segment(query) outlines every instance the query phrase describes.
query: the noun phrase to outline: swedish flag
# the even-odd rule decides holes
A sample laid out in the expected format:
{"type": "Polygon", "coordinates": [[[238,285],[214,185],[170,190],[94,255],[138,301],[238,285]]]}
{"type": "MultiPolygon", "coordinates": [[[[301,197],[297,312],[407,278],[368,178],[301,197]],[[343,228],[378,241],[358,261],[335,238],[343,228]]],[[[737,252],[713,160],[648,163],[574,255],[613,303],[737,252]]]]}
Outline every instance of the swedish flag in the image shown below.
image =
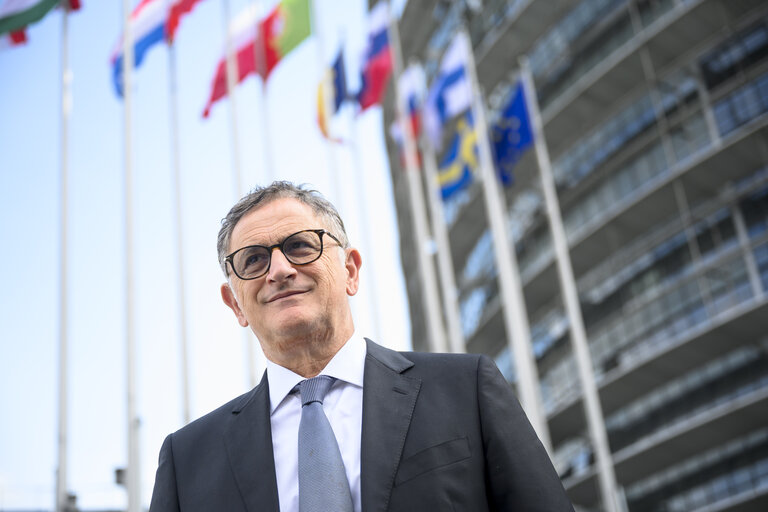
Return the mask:
{"type": "Polygon", "coordinates": [[[478,153],[476,133],[474,129],[471,112],[467,112],[464,116],[457,121],[456,132],[446,153],[439,166],[438,179],[441,189],[442,198],[446,199],[467,186],[472,182],[472,177],[477,166],[477,157],[478,153]]]}

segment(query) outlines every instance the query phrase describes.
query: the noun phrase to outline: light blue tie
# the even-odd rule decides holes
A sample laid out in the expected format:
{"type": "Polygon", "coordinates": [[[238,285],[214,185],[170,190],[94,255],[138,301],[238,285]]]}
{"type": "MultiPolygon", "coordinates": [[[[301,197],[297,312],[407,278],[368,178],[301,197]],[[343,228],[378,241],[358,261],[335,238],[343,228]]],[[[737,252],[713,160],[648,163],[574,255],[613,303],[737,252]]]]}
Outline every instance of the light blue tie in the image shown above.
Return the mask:
{"type": "Polygon", "coordinates": [[[349,485],[338,444],[330,424],[323,410],[322,401],[335,379],[328,376],[318,376],[299,383],[302,406],[302,411],[299,429],[298,445],[299,512],[353,512],[353,506],[349,485]]]}

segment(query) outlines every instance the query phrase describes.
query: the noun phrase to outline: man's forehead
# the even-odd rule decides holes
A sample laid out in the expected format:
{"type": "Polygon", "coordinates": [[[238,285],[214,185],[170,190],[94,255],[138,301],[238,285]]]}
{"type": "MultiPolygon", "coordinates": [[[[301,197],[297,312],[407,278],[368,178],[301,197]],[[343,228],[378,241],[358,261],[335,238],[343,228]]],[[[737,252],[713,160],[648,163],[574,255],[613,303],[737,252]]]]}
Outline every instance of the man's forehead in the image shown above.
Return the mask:
{"type": "Polygon", "coordinates": [[[324,228],[319,217],[310,206],[294,198],[275,198],[250,210],[238,221],[233,230],[231,245],[243,240],[251,242],[255,241],[261,243],[274,243],[299,230],[324,228]]]}

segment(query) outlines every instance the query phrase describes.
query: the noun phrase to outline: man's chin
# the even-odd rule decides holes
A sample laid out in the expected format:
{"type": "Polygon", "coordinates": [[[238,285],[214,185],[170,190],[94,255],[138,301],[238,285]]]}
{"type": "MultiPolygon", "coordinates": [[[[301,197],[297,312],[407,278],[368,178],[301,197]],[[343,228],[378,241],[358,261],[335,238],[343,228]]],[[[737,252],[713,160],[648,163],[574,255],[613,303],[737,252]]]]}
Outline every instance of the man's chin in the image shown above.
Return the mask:
{"type": "Polygon", "coordinates": [[[305,341],[309,342],[324,339],[326,338],[330,329],[326,322],[300,317],[294,317],[281,323],[275,334],[284,341],[294,343],[305,341]]]}

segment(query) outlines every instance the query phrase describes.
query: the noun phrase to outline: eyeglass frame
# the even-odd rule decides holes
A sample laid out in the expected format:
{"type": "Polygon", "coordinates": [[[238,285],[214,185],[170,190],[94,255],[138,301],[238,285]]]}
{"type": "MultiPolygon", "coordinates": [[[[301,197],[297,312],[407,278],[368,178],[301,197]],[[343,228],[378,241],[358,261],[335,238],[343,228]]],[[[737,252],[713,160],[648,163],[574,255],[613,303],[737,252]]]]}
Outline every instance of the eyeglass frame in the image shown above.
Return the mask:
{"type": "Polygon", "coordinates": [[[324,229],[307,229],[298,231],[287,236],[279,243],[268,246],[257,244],[250,245],[242,247],[234,251],[225,257],[224,262],[228,263],[234,274],[241,280],[253,280],[262,277],[268,273],[271,267],[272,254],[275,249],[279,249],[282,254],[291,265],[298,266],[302,266],[307,265],[316,261],[322,256],[324,249],[323,235],[327,235],[335,241],[339,247],[343,247],[339,239],[330,232],[324,229]],[[296,235],[304,232],[312,232],[318,235],[320,242],[320,249],[318,252],[317,257],[309,261],[302,263],[294,263],[285,253],[283,247],[287,240],[296,235]],[[233,259],[236,254],[242,251],[254,247],[259,247],[267,249],[269,257],[268,263],[264,272],[256,276],[245,278],[239,275],[233,263],[233,259]]]}

